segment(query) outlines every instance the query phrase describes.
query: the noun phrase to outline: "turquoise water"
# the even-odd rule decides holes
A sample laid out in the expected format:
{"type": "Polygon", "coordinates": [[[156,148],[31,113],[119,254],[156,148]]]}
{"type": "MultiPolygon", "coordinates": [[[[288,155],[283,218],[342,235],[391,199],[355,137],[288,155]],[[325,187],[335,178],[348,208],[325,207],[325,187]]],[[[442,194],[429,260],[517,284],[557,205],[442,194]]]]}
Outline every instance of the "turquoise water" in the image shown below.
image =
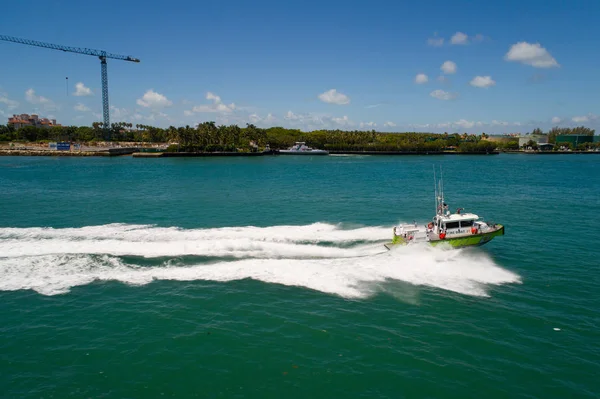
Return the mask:
{"type": "Polygon", "coordinates": [[[377,398],[425,397],[554,398],[598,397],[600,393],[600,301],[599,252],[595,214],[600,205],[600,157],[589,155],[542,156],[503,153],[497,156],[356,157],[265,157],[258,159],[169,159],[1,157],[0,166],[0,396],[10,398],[142,398],[155,397],[252,398],[360,397],[377,398]],[[506,226],[506,235],[480,248],[457,250],[417,247],[386,251],[382,244],[389,239],[395,222],[429,221],[434,210],[432,167],[443,165],[447,203],[506,226]]]}

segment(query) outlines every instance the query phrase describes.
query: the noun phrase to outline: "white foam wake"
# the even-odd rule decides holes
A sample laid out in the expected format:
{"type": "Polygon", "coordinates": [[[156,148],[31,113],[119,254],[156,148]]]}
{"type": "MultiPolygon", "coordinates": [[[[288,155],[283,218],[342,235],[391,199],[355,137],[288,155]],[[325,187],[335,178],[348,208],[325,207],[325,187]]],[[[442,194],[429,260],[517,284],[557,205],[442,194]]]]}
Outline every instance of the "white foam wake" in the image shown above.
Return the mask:
{"type": "Polygon", "coordinates": [[[390,229],[382,227],[343,229],[335,225],[314,224],[305,226],[246,227],[189,230],[145,226],[115,225],[86,227],[78,229],[8,228],[0,229],[0,290],[32,289],[42,294],[51,295],[68,292],[70,288],[87,284],[94,281],[118,281],[134,285],[146,284],[156,280],[199,280],[228,281],[250,278],[270,283],[304,287],[346,297],[366,297],[377,291],[374,287],[380,282],[397,280],[444,289],[469,295],[486,296],[486,286],[520,282],[519,276],[500,267],[483,251],[455,250],[416,246],[387,251],[378,241],[388,238],[390,229]],[[186,266],[173,258],[153,267],[129,265],[118,256],[133,255],[147,257],[174,257],[182,255],[196,255],[221,257],[226,258],[211,264],[199,262],[186,266]],[[329,246],[318,245],[327,242],[329,246]]]}

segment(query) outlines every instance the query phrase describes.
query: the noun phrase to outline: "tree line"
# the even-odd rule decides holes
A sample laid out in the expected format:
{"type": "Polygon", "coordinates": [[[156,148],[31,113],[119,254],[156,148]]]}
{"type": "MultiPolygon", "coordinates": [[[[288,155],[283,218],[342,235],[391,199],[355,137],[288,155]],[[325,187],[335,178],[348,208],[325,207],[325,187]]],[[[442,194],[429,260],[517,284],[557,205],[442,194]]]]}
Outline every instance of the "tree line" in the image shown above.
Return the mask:
{"type": "MultiPolygon", "coordinates": [[[[490,152],[497,148],[500,144],[487,141],[488,135],[484,133],[477,135],[464,133],[442,134],[413,132],[399,133],[385,133],[370,131],[317,130],[308,132],[280,127],[260,128],[248,123],[245,128],[234,125],[217,125],[213,122],[205,122],[193,127],[189,126],[161,128],[148,125],[121,122],[111,124],[110,135],[113,142],[159,143],[170,143],[169,151],[209,152],[214,151],[256,151],[264,149],[268,144],[271,149],[285,149],[291,147],[296,141],[302,141],[311,147],[337,151],[437,151],[452,150],[470,152],[490,152]]],[[[36,142],[65,141],[85,143],[103,142],[107,136],[101,123],[97,122],[90,126],[56,126],[48,128],[28,126],[17,129],[10,125],[0,125],[0,141],[21,141],[36,142]]]]}
{"type": "MultiPolygon", "coordinates": [[[[112,124],[109,131],[112,142],[159,143],[170,143],[169,151],[209,152],[218,151],[259,151],[269,145],[271,149],[283,149],[288,148],[298,141],[302,141],[313,147],[334,151],[397,151],[410,152],[455,150],[461,152],[488,152],[498,149],[518,149],[518,139],[496,142],[488,141],[488,134],[446,133],[441,134],[416,132],[394,133],[386,133],[371,131],[316,130],[309,132],[281,127],[260,128],[248,123],[245,128],[234,125],[218,125],[214,122],[203,122],[194,127],[189,126],[161,128],[148,125],[121,122],[112,124]]],[[[11,125],[0,125],[0,141],[21,141],[36,142],[65,141],[85,143],[104,142],[108,136],[100,122],[96,122],[89,126],[56,126],[48,128],[29,126],[16,129],[11,125]]],[[[570,134],[593,135],[595,131],[584,126],[573,128],[552,128],[546,133],[537,128],[531,134],[548,134],[549,142],[554,143],[557,135],[570,134]]]]}
{"type": "Polygon", "coordinates": [[[556,143],[556,137],[560,135],[573,135],[592,136],[595,134],[595,130],[584,126],[578,126],[573,128],[565,127],[552,127],[549,131],[545,133],[539,128],[534,129],[531,133],[533,135],[548,135],[548,143],[556,143]]]}

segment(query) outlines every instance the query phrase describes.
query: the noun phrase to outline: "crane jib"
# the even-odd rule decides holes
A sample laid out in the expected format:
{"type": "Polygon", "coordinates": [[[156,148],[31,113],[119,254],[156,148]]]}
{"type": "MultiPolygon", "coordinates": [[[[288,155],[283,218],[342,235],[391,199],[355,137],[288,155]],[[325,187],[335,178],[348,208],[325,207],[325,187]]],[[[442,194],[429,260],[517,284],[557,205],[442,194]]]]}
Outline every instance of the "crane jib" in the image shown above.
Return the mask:
{"type": "Polygon", "coordinates": [[[10,42],[57,50],[95,56],[100,58],[101,62],[101,68],[103,111],[103,127],[108,140],[110,137],[110,125],[108,95],[108,83],[106,63],[107,58],[115,59],[139,63],[139,59],[129,56],[125,56],[107,53],[107,52],[98,50],[65,46],[47,43],[31,40],[2,35],[0,35],[0,40],[10,42]]]}

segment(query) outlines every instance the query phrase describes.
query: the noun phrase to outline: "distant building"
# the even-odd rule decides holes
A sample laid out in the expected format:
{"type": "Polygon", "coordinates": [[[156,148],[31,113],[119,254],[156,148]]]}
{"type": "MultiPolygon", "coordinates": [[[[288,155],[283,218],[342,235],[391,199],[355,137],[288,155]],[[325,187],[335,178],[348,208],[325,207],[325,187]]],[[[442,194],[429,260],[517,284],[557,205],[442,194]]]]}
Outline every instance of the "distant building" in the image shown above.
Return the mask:
{"type": "Polygon", "coordinates": [[[43,127],[48,128],[54,126],[62,126],[59,124],[57,124],[56,119],[41,118],[36,114],[21,114],[19,115],[13,114],[13,116],[8,118],[8,124],[14,126],[15,130],[26,126],[43,127]]]}
{"type": "Polygon", "coordinates": [[[538,145],[540,144],[544,144],[548,143],[548,136],[546,135],[540,135],[528,134],[530,135],[519,136],[518,141],[519,139],[519,146],[520,148],[526,146],[526,144],[530,141],[532,141],[538,145]]]}
{"type": "Polygon", "coordinates": [[[538,145],[538,150],[541,151],[552,151],[554,148],[554,144],[550,143],[542,143],[538,145]]]}

